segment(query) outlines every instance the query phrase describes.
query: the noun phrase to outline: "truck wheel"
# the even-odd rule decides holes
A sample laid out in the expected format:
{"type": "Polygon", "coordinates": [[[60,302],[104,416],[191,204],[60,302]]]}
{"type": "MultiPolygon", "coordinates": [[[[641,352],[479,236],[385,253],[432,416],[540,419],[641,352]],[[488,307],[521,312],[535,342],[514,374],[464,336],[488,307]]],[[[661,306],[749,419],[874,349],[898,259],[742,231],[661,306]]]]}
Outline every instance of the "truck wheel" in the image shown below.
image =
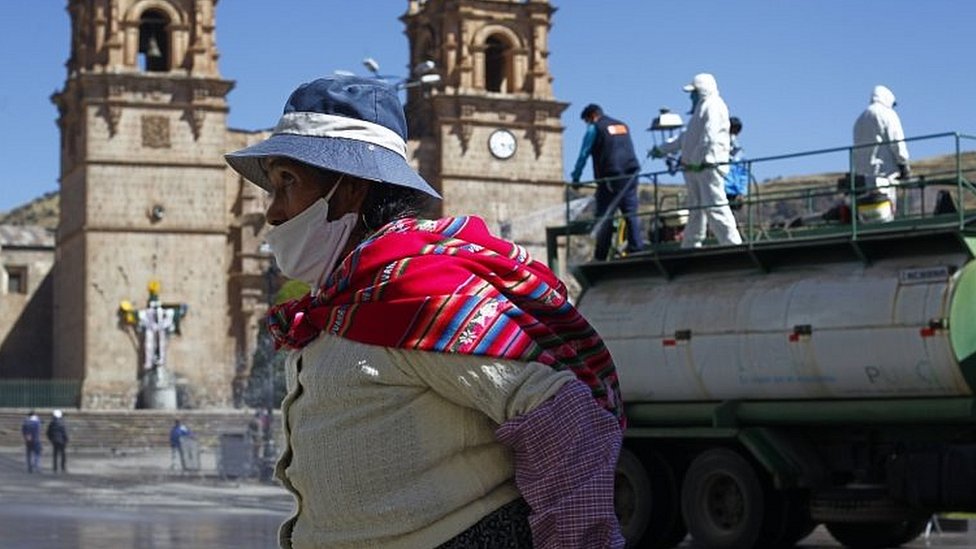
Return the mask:
{"type": "Polygon", "coordinates": [[[879,549],[891,547],[897,547],[913,540],[923,532],[928,522],[927,519],[909,520],[894,522],[860,523],[827,523],[826,528],[835,539],[846,547],[854,549],[879,549]]]}
{"type": "Polygon", "coordinates": [[[805,494],[793,491],[788,496],[790,509],[787,530],[784,535],[783,546],[788,547],[792,547],[802,540],[809,536],[815,529],[818,524],[810,517],[809,500],[805,494]]]}
{"type": "Polygon", "coordinates": [[[670,549],[682,541],[688,534],[681,516],[679,485],[673,467],[663,455],[655,451],[651,451],[645,455],[646,468],[651,484],[651,512],[648,530],[643,537],[642,542],[638,547],[642,549],[670,549]]]}
{"type": "Polygon", "coordinates": [[[687,533],[680,515],[678,502],[679,494],[673,468],[659,452],[642,453],[643,461],[628,449],[623,448],[618,459],[615,481],[615,507],[628,548],[643,549],[669,549],[682,541],[687,533]]]}
{"type": "Polygon", "coordinates": [[[628,448],[621,448],[616,467],[615,474],[614,505],[616,514],[621,528],[621,532],[627,543],[627,547],[638,547],[650,521],[651,503],[651,486],[647,473],[639,459],[628,448]]]}
{"type": "Polygon", "coordinates": [[[797,490],[778,491],[767,485],[765,496],[765,511],[764,522],[758,546],[774,549],[782,549],[795,547],[798,542],[808,536],[817,526],[810,516],[808,499],[804,493],[797,490]]]}
{"type": "Polygon", "coordinates": [[[697,543],[712,549],[743,549],[753,547],[761,534],[764,516],[764,490],[755,471],[748,461],[734,451],[723,448],[714,448],[701,453],[691,464],[685,476],[681,497],[682,514],[688,530],[697,543]]]}

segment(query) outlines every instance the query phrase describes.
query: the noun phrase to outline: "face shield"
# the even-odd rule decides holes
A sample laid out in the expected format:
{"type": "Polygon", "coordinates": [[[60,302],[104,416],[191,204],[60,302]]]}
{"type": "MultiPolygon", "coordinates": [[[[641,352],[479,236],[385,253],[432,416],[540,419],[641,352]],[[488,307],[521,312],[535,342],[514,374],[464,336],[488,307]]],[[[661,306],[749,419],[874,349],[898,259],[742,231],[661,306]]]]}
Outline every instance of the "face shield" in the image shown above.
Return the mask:
{"type": "Polygon", "coordinates": [[[700,95],[697,89],[690,91],[689,96],[691,102],[691,106],[690,110],[687,114],[693,114],[700,100],[700,95]]]}

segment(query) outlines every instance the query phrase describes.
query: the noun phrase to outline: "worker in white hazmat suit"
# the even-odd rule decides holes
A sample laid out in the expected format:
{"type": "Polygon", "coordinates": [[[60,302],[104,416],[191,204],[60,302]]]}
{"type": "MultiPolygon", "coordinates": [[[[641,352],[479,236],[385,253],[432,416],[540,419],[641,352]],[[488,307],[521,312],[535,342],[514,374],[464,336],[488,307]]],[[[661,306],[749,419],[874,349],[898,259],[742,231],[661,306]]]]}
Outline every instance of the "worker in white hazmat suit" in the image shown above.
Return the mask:
{"type": "Polygon", "coordinates": [[[681,159],[687,191],[686,206],[689,210],[689,219],[684,231],[682,248],[700,247],[709,225],[721,245],[740,245],[742,241],[725,193],[724,182],[729,169],[728,164],[730,157],[730,120],[728,108],[720,96],[716,80],[710,73],[696,74],[691,83],[682,88],[691,94],[693,109],[685,130],[677,137],[651,150],[651,156],[657,158],[680,151],[681,159]]]}
{"type": "Polygon", "coordinates": [[[896,201],[894,182],[898,179],[904,180],[910,177],[909,155],[900,118],[894,109],[895,97],[892,91],[883,85],[876,85],[873,90],[870,105],[858,117],[853,128],[853,140],[855,147],[853,154],[853,167],[855,175],[864,176],[867,188],[877,187],[888,196],[894,209],[896,201]]]}

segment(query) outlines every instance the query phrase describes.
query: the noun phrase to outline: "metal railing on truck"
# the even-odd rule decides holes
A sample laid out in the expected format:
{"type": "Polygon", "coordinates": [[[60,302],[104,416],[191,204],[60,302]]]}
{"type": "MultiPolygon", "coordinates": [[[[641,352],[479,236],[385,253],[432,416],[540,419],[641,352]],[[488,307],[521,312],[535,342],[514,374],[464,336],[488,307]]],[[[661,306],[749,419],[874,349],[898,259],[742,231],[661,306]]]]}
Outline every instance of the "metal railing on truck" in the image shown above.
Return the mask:
{"type": "MultiPolygon", "coordinates": [[[[903,230],[909,225],[932,223],[956,225],[960,230],[966,227],[976,209],[976,150],[964,151],[965,145],[976,145],[976,136],[954,131],[904,139],[915,149],[926,149],[931,155],[913,165],[913,174],[907,179],[893,182],[898,199],[893,222],[867,222],[859,217],[859,206],[870,189],[854,171],[854,150],[888,145],[893,142],[831,148],[740,160],[748,175],[748,192],[737,205],[735,213],[744,248],[749,250],[764,242],[841,236],[854,241],[867,232],[903,230]],[[791,160],[835,156],[835,164],[846,164],[846,171],[757,181],[756,170],[771,172],[791,160]],[[939,204],[927,189],[941,190],[939,204]]],[[[679,252],[679,242],[662,229],[688,214],[690,209],[684,205],[680,169],[673,171],[665,170],[640,173],[637,180],[641,206],[638,216],[647,236],[644,251],[634,255],[679,252]]],[[[589,201],[600,180],[565,185],[565,225],[547,228],[548,265],[556,267],[560,240],[570,250],[573,236],[592,240],[598,220],[593,217],[592,208],[580,208],[581,201],[589,201]]],[[[622,215],[607,215],[605,221],[619,225],[626,223],[622,215]]],[[[611,258],[623,255],[615,241],[611,248],[611,258]]],[[[570,264],[589,261],[589,257],[569,258],[570,264]]],[[[705,210],[716,205],[710,204],[698,207],[705,210]]],[[[626,231],[615,231],[619,239],[626,231]]]]}

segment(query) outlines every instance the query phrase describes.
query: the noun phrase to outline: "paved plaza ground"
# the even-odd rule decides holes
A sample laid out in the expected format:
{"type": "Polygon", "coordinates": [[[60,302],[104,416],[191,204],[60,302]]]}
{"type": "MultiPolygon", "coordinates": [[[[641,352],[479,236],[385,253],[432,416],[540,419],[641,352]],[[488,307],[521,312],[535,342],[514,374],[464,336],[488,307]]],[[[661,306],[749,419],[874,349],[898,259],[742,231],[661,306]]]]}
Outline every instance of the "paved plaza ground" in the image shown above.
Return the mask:
{"type": "Polygon", "coordinates": [[[170,448],[132,450],[113,454],[106,452],[68,453],[68,474],[52,474],[49,452],[42,456],[42,474],[27,474],[22,448],[0,448],[0,549],[204,548],[275,548],[277,527],[292,509],[292,497],[279,486],[250,479],[221,479],[217,474],[216,457],[205,451],[201,454],[201,471],[188,473],[170,470],[170,448]]]}
{"type": "MultiPolygon", "coordinates": [[[[68,474],[53,474],[50,468],[50,453],[42,456],[42,474],[27,474],[22,448],[0,448],[0,549],[106,549],[124,548],[153,549],[261,549],[277,547],[276,528],[292,509],[292,498],[280,486],[252,479],[222,479],[218,474],[217,457],[206,450],[201,454],[200,472],[184,473],[170,469],[169,448],[129,450],[113,454],[106,451],[68,452],[68,474]]],[[[976,547],[976,532],[947,532],[920,539],[905,547],[976,547]]],[[[839,547],[821,527],[799,545],[805,549],[839,547]]],[[[690,540],[680,547],[696,547],[690,540]]]]}

